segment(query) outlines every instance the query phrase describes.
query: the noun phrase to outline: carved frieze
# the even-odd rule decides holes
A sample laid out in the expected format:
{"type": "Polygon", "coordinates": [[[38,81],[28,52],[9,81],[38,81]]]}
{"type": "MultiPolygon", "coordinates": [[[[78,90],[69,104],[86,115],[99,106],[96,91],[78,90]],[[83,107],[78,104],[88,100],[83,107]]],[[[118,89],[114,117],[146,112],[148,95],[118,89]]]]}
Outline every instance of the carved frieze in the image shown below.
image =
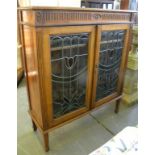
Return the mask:
{"type": "Polygon", "coordinates": [[[39,10],[35,11],[35,25],[38,26],[42,26],[67,24],[78,24],[91,23],[102,22],[100,23],[107,22],[130,22],[130,18],[131,14],[130,13],[112,12],[100,12],[82,11],[76,11],[70,10],[72,11],[60,10],[50,10],[38,11],[39,10]]]}

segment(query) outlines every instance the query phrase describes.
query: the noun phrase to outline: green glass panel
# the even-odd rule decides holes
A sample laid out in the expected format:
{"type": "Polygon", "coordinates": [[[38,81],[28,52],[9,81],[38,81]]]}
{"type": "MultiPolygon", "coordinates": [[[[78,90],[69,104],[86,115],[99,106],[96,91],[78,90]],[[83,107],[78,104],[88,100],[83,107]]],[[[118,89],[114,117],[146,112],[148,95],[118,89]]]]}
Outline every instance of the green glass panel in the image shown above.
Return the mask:
{"type": "Polygon", "coordinates": [[[50,36],[51,50],[51,65],[52,71],[51,80],[52,84],[53,108],[54,118],[57,118],[63,115],[73,111],[81,108],[85,106],[86,85],[87,77],[87,73],[88,51],[88,37],[89,37],[88,33],[82,33],[80,34],[61,35],[57,36],[50,36]]]}
{"type": "Polygon", "coordinates": [[[96,100],[97,101],[115,92],[116,92],[117,88],[118,79],[119,71],[121,60],[122,52],[124,44],[125,31],[123,30],[117,30],[115,31],[105,31],[101,33],[101,40],[99,56],[98,75],[97,83],[96,100]]]}

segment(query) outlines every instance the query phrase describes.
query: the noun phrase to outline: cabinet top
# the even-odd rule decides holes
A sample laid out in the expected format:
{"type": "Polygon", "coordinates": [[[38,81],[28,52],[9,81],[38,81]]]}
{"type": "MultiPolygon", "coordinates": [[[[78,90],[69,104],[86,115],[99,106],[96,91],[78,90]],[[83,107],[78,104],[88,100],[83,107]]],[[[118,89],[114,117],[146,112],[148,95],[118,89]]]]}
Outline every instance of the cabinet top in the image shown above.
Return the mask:
{"type": "Polygon", "coordinates": [[[129,13],[136,12],[134,13],[138,12],[134,10],[113,10],[113,9],[111,10],[107,9],[93,8],[87,8],[73,7],[58,7],[44,6],[31,6],[27,7],[19,7],[18,10],[43,10],[41,11],[46,10],[67,10],[82,11],[91,11],[95,12],[93,11],[98,12],[123,12],[121,13],[126,12],[131,12],[129,13]]]}
{"type": "Polygon", "coordinates": [[[18,8],[18,11],[22,13],[22,16],[20,20],[20,23],[25,25],[39,27],[53,26],[60,25],[64,25],[62,26],[69,25],[79,25],[104,24],[126,23],[130,24],[135,22],[135,18],[137,18],[137,11],[127,10],[107,10],[99,9],[93,8],[95,9],[89,8],[84,8],[64,7],[38,7],[34,6],[36,7],[22,7],[18,8]]]}

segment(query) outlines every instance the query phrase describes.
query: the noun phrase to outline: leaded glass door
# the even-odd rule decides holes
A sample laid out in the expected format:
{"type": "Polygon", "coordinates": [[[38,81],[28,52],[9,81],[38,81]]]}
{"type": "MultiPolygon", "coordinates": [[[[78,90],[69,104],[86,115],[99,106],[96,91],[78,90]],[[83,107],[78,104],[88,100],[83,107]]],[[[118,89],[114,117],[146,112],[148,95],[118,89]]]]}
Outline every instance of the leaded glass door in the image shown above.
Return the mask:
{"type": "Polygon", "coordinates": [[[93,99],[92,106],[94,107],[109,101],[121,95],[123,80],[125,68],[125,61],[127,53],[127,44],[129,29],[128,25],[104,25],[102,26],[98,26],[97,38],[96,43],[96,53],[95,62],[94,73],[95,71],[93,90],[93,99]]]}
{"type": "Polygon", "coordinates": [[[94,50],[94,33],[95,31],[94,26],[75,26],[73,27],[68,27],[50,28],[50,31],[46,31],[46,39],[48,39],[48,44],[46,48],[46,54],[51,58],[49,59],[50,71],[48,77],[49,81],[50,93],[51,107],[49,107],[52,114],[52,119],[53,123],[58,124],[65,120],[67,120],[73,117],[83,113],[89,110],[91,99],[90,100],[92,81],[93,64],[94,50]]]}

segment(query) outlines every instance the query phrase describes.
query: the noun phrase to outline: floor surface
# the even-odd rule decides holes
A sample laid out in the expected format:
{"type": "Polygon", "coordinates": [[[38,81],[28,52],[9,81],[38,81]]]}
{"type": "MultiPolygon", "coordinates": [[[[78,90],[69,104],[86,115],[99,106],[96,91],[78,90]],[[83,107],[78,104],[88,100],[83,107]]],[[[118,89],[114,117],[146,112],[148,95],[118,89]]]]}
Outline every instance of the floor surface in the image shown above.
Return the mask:
{"type": "Polygon", "coordinates": [[[26,89],[25,80],[24,78],[18,87],[17,92],[18,109],[17,110],[17,122],[18,138],[17,136],[18,146],[17,150],[19,155],[88,155],[88,154],[102,145],[112,138],[117,133],[127,126],[136,126],[138,123],[138,104],[132,105],[134,106],[128,107],[123,104],[121,104],[119,113],[115,115],[114,111],[115,103],[109,104],[103,106],[97,110],[92,112],[89,114],[66,125],[55,130],[49,134],[49,143],[50,149],[48,153],[44,152],[42,141],[42,137],[39,132],[33,132],[31,120],[28,114],[28,105],[27,94],[26,89]]]}

